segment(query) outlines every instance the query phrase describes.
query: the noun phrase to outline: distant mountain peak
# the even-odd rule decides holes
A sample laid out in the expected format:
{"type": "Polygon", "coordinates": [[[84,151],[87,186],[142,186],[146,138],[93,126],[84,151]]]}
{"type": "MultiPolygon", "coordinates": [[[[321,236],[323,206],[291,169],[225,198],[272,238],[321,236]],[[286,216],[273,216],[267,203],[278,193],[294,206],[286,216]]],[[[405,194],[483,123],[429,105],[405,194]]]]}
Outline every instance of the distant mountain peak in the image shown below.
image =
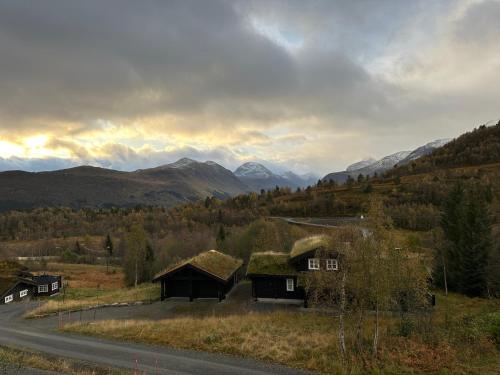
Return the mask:
{"type": "Polygon", "coordinates": [[[276,176],[275,174],[263,165],[259,163],[253,162],[247,162],[242,165],[235,170],[234,174],[239,177],[267,178],[271,178],[276,176]]]}
{"type": "Polygon", "coordinates": [[[198,162],[195,160],[185,157],[184,157],[173,163],[169,164],[168,163],[168,167],[175,168],[183,168],[189,166],[193,164],[197,164],[198,162]]]}

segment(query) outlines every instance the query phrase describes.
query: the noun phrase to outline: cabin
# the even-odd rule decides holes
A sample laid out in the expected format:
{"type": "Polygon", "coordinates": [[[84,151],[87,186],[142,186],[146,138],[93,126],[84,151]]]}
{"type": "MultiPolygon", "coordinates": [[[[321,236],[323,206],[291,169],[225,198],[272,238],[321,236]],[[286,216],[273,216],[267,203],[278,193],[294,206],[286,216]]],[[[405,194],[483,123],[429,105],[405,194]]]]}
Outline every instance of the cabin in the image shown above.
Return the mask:
{"type": "Polygon", "coordinates": [[[51,296],[55,295],[59,293],[62,286],[62,280],[61,276],[42,274],[44,275],[37,275],[32,277],[33,281],[36,285],[35,292],[35,297],[51,296]]]}
{"type": "Polygon", "coordinates": [[[301,285],[301,276],[309,272],[324,270],[334,272],[339,270],[339,254],[336,252],[325,251],[328,247],[329,237],[325,236],[312,236],[300,240],[295,243],[290,253],[274,252],[262,252],[252,254],[247,269],[247,276],[252,282],[252,297],[257,301],[282,300],[292,302],[292,301],[303,302],[305,307],[307,307],[307,296],[303,285],[301,285]]]}
{"type": "Polygon", "coordinates": [[[35,285],[31,278],[32,275],[29,273],[27,268],[16,262],[8,261],[0,261],[0,305],[20,301],[31,298],[34,294],[34,289],[35,285]]]}
{"type": "Polygon", "coordinates": [[[0,280],[0,305],[12,303],[30,299],[34,294],[35,288],[35,284],[32,280],[15,277],[5,278],[1,277],[0,280]]]}
{"type": "Polygon", "coordinates": [[[225,299],[227,295],[231,290],[240,280],[243,261],[215,250],[210,250],[172,266],[161,272],[154,277],[153,282],[161,282],[161,300],[174,297],[178,297],[189,298],[190,301],[201,298],[215,298],[221,301],[225,299]]]}

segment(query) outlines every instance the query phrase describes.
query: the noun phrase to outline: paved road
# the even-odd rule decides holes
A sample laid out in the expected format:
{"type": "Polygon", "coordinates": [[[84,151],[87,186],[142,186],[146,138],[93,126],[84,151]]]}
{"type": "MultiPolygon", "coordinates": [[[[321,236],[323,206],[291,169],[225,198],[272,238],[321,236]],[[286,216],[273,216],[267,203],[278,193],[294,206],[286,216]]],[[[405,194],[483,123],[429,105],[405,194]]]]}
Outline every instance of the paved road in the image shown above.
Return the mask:
{"type": "Polygon", "coordinates": [[[299,374],[303,372],[278,366],[268,365],[255,361],[192,351],[175,350],[159,347],[111,341],[94,338],[62,334],[52,331],[39,321],[29,321],[21,319],[24,312],[34,304],[23,303],[0,306],[0,345],[5,345],[26,348],[53,355],[60,356],[107,366],[131,369],[138,369],[149,374],[200,374],[204,375],[219,374],[263,375],[268,374],[299,374]]]}

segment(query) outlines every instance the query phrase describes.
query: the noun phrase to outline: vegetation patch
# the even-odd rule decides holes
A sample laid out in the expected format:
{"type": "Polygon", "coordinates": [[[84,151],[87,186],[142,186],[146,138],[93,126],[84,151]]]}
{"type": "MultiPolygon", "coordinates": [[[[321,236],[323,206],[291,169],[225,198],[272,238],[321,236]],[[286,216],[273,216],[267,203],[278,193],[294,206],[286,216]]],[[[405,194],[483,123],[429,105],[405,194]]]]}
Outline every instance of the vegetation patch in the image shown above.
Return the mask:
{"type": "MultiPolygon", "coordinates": [[[[314,371],[326,374],[376,374],[424,374],[431,373],[454,374],[473,374],[496,373],[500,370],[499,351],[494,339],[498,320],[495,314],[500,306],[498,301],[471,299],[457,295],[444,296],[438,295],[439,304],[434,312],[405,316],[406,323],[398,316],[382,312],[381,323],[380,351],[374,358],[370,351],[372,329],[367,325],[362,329],[361,347],[352,333],[347,335],[348,358],[343,362],[338,343],[338,317],[307,312],[275,312],[267,313],[249,312],[227,316],[214,311],[212,315],[182,316],[160,321],[104,321],[95,323],[67,325],[64,330],[68,332],[80,333],[122,340],[161,345],[182,349],[200,350],[251,358],[314,371]],[[482,325],[472,336],[468,333],[470,329],[465,323],[470,315],[482,325]],[[405,332],[401,331],[401,324],[407,324],[409,329],[405,332]]],[[[357,319],[352,316],[346,319],[346,332],[357,332],[357,319]]]]}
{"type": "Polygon", "coordinates": [[[114,290],[84,289],[69,289],[67,296],[59,295],[56,299],[51,299],[44,303],[39,307],[29,312],[26,316],[28,318],[36,318],[64,311],[75,311],[84,309],[95,308],[100,306],[124,303],[135,303],[139,302],[150,303],[159,299],[160,294],[159,285],[149,283],[140,285],[136,288],[126,288],[114,290]]]}
{"type": "Polygon", "coordinates": [[[72,375],[115,375],[131,373],[130,371],[97,366],[64,358],[56,357],[34,352],[4,347],[0,347],[0,374],[23,374],[25,369],[29,368],[50,371],[72,375]]]}

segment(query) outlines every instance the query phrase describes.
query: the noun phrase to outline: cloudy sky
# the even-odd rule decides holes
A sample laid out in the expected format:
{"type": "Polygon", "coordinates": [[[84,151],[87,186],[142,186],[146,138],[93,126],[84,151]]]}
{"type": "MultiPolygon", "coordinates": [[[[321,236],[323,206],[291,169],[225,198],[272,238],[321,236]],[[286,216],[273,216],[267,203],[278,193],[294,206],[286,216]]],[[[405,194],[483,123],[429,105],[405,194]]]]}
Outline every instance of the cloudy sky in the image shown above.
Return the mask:
{"type": "Polygon", "coordinates": [[[434,139],[454,137],[483,123],[500,120],[500,1],[460,0],[425,1],[383,0],[309,0],[230,0],[129,1],[121,0],[49,1],[0,0],[0,169],[48,170],[83,164],[130,170],[164,164],[185,156],[200,160],[214,160],[232,169],[245,161],[264,160],[303,173],[325,174],[369,156],[380,157],[399,150],[412,149],[434,139]]]}

